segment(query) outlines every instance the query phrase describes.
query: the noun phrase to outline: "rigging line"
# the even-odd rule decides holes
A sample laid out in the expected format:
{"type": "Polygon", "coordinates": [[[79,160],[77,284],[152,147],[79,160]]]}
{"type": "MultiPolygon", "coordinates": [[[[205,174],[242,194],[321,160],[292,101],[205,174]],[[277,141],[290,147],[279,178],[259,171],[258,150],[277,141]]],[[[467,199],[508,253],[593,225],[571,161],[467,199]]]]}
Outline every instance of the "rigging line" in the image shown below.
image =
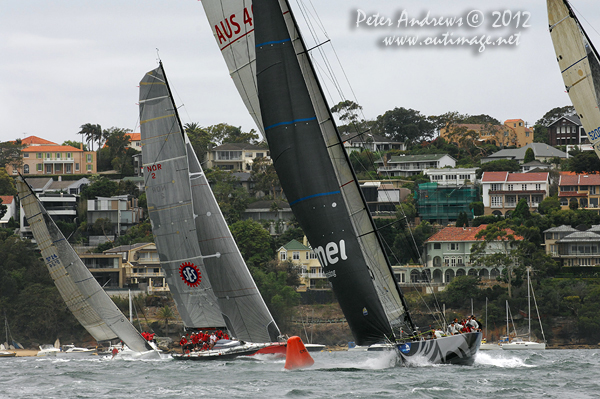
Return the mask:
{"type": "Polygon", "coordinates": [[[583,13],[582,13],[570,3],[569,2],[569,6],[574,9],[577,13],[589,26],[594,32],[600,36],[600,32],[598,32],[595,28],[593,24],[592,24],[585,18],[583,13]]]}

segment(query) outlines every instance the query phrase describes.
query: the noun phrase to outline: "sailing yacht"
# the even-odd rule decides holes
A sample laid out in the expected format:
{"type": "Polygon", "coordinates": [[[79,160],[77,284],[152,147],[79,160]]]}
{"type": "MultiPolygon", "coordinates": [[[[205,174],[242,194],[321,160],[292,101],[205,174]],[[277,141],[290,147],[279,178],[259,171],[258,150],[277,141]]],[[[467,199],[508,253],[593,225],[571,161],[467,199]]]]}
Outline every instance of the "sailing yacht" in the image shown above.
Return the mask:
{"type": "Polygon", "coordinates": [[[17,176],[16,183],[19,197],[27,222],[31,225],[32,232],[40,250],[45,263],[56,286],[67,306],[85,329],[98,341],[109,341],[115,339],[121,339],[131,350],[134,357],[159,357],[159,352],[147,342],[127,319],[100,285],[68,242],[42,205],[31,188],[25,181],[22,176],[17,176]]]}
{"type": "Polygon", "coordinates": [[[218,353],[200,352],[182,358],[197,360],[217,356],[222,359],[227,353],[235,356],[251,354],[268,347],[285,353],[285,345],[276,342],[281,334],[262,297],[237,247],[190,142],[183,129],[177,113],[162,63],[158,67],[145,75],[140,84],[140,120],[145,181],[149,213],[162,267],[166,270],[167,281],[186,329],[201,330],[227,329],[238,341],[223,344],[218,353]]]}
{"type": "Polygon", "coordinates": [[[420,340],[401,291],[394,278],[377,231],[325,99],[307,50],[287,1],[281,0],[228,1],[204,0],[203,4],[220,48],[230,69],[231,75],[246,104],[268,142],[275,168],[295,216],[309,240],[331,284],[357,344],[363,347],[378,343],[391,343],[396,347],[400,362],[408,363],[414,358],[423,358],[432,363],[472,364],[481,341],[481,332],[474,332],[429,340],[420,340]],[[235,17],[249,16],[253,16],[252,25],[242,23],[233,36],[228,31],[226,37],[221,32],[222,22],[235,17]]]}
{"type": "MultiPolygon", "coordinates": [[[[503,343],[501,346],[503,350],[545,350],[546,348],[545,338],[543,342],[531,341],[531,293],[534,291],[530,279],[530,269],[527,267],[527,276],[528,298],[528,336],[526,340],[516,337],[509,343],[503,343]]],[[[543,329],[537,306],[537,303],[535,303],[536,312],[538,317],[542,334],[543,336],[543,329]]],[[[507,337],[508,335],[508,312],[507,314],[507,337]]],[[[508,311],[508,301],[507,303],[507,313],[508,311]]]]}
{"type": "Polygon", "coordinates": [[[547,0],[549,28],[555,50],[556,57],[567,92],[586,133],[596,153],[600,158],[600,111],[599,107],[600,95],[600,57],[570,5],[567,0],[547,0]]]}

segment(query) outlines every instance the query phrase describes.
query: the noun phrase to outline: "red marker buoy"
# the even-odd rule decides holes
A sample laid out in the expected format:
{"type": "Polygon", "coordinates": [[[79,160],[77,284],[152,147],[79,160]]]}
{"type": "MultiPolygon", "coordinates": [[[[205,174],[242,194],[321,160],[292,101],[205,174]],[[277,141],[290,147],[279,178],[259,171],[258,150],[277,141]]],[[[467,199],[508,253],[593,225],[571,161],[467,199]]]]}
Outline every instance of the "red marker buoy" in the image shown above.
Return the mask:
{"type": "Polygon", "coordinates": [[[300,337],[296,336],[288,338],[287,345],[286,356],[286,360],[284,368],[290,370],[301,368],[306,368],[311,366],[315,363],[313,359],[308,352],[303,343],[300,337]]]}

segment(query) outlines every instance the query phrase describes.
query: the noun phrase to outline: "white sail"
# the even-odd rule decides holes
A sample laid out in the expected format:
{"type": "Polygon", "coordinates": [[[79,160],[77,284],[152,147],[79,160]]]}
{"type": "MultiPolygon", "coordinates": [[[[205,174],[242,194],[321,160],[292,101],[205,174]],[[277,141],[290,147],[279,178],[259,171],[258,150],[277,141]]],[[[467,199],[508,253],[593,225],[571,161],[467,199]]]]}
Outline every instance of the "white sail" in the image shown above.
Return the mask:
{"type": "Polygon", "coordinates": [[[172,99],[170,95],[162,67],[147,73],[140,83],[140,118],[143,166],[149,214],[162,268],[165,272],[167,282],[185,326],[191,328],[225,328],[226,326],[210,283],[203,261],[197,238],[194,209],[192,204],[188,161],[184,137],[172,99]]]}
{"type": "Polygon", "coordinates": [[[557,59],[566,89],[590,141],[595,149],[596,154],[600,157],[600,112],[599,108],[600,90],[600,64],[597,54],[567,2],[563,0],[547,0],[549,27],[555,50],[557,59]]]}
{"type": "Polygon", "coordinates": [[[27,220],[52,278],[62,297],[73,314],[86,330],[98,341],[104,341],[119,338],[135,351],[142,352],[152,349],[145,340],[127,319],[102,288],[65,238],[39,201],[34,193],[22,178],[18,177],[16,181],[20,200],[27,220]]]}

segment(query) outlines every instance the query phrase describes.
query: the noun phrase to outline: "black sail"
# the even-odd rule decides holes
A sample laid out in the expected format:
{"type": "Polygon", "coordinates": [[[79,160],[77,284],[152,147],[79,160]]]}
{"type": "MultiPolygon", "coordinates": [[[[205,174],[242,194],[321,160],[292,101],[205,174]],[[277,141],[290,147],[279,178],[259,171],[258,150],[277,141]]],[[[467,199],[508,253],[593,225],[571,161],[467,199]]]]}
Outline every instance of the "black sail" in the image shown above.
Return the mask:
{"type": "MultiPolygon", "coordinates": [[[[358,187],[336,131],[337,142],[327,144],[323,124],[332,124],[331,119],[322,121],[310,92],[319,84],[315,79],[307,83],[306,74],[302,69],[278,1],[254,0],[257,79],[258,93],[263,123],[275,168],[293,211],[319,259],[330,282],[358,345],[368,345],[394,336],[393,328],[394,319],[400,319],[403,323],[407,317],[396,284],[387,280],[383,288],[377,289],[378,270],[369,263],[370,253],[376,254],[379,259],[385,258],[378,243],[376,248],[366,248],[362,235],[376,236],[371,219],[368,231],[360,230],[352,216],[354,209],[350,209],[348,194],[346,185],[354,185],[352,193],[355,198],[358,187]],[[396,303],[387,307],[382,303],[387,297],[395,298],[396,303]],[[397,315],[391,316],[391,309],[400,308],[397,315]],[[340,181],[340,176],[351,176],[349,181],[340,181]],[[338,146],[338,151],[331,151],[331,146],[338,146]]],[[[389,266],[385,260],[379,267],[390,276],[389,266]]],[[[371,237],[370,243],[377,241],[371,237]]]]}

